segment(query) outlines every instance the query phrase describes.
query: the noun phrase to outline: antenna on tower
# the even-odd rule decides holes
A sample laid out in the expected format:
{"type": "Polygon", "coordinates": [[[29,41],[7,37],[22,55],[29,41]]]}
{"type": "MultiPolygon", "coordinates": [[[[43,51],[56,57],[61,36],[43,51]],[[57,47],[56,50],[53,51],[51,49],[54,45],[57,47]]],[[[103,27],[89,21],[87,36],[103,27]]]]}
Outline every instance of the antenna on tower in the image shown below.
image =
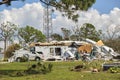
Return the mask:
{"type": "Polygon", "coordinates": [[[49,42],[51,38],[51,35],[53,31],[52,26],[52,14],[53,10],[52,12],[50,5],[49,7],[49,2],[48,0],[47,1],[48,4],[45,4],[43,18],[43,32],[46,36],[47,43],[48,42],[49,42]]]}

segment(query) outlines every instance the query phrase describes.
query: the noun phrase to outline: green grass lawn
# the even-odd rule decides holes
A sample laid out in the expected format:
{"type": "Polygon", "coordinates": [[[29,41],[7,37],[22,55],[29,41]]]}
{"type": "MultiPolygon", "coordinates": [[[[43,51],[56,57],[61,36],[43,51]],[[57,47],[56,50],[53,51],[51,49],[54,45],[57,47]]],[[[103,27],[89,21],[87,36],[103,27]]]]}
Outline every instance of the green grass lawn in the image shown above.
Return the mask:
{"type": "Polygon", "coordinates": [[[30,65],[37,63],[38,62],[30,62],[12,63],[0,64],[0,80],[120,80],[120,75],[119,73],[115,73],[103,72],[101,68],[101,65],[102,61],[95,61],[91,63],[84,63],[80,61],[70,61],[72,62],[68,61],[70,62],[44,62],[44,64],[49,64],[49,63],[53,64],[52,72],[45,74],[35,74],[27,75],[19,77],[14,77],[10,75],[14,74],[19,71],[23,71],[27,69],[30,65]],[[87,67],[83,70],[79,72],[72,71],[71,72],[69,68],[73,67],[77,65],[79,65],[80,64],[85,64],[86,66],[87,67]],[[89,71],[87,71],[91,69],[89,68],[93,66],[95,66],[100,69],[101,69],[101,71],[97,73],[93,73],[89,71]]]}

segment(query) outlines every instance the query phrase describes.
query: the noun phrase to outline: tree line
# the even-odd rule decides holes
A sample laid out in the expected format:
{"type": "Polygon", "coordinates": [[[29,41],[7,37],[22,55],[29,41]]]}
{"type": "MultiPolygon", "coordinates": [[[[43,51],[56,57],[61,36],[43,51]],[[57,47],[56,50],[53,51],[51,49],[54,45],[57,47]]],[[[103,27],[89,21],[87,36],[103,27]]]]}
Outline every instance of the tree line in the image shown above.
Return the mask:
{"type": "MultiPolygon", "coordinates": [[[[115,50],[119,52],[120,52],[120,43],[119,45],[120,39],[120,31],[117,30],[118,32],[115,31],[114,34],[114,37],[113,38],[109,37],[111,35],[113,35],[113,34],[106,33],[106,37],[105,39],[105,34],[103,34],[101,30],[96,30],[95,26],[89,23],[85,23],[81,26],[77,26],[79,25],[74,26],[72,30],[63,27],[62,29],[61,27],[61,33],[63,34],[53,33],[51,36],[51,40],[59,41],[68,40],[78,41],[85,40],[87,38],[88,38],[95,41],[102,40],[103,40],[103,42],[107,45],[111,47],[115,50]],[[109,36],[107,36],[108,34],[109,36]]],[[[20,43],[23,47],[25,44],[29,44],[33,42],[46,42],[46,37],[43,32],[39,30],[34,28],[34,27],[27,25],[24,27],[18,27],[17,25],[7,21],[8,22],[3,22],[0,27],[0,41],[3,41],[4,43],[4,50],[8,49],[7,48],[8,43],[11,44],[13,44],[16,38],[17,40],[18,38],[19,45],[20,43]]]]}

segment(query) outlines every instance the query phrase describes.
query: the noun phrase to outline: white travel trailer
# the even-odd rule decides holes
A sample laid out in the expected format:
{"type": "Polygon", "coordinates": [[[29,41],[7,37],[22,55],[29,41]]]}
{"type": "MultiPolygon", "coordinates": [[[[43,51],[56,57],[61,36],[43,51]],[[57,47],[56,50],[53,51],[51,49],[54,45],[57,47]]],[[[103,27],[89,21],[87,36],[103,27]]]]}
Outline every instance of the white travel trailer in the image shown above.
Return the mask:
{"type": "Polygon", "coordinates": [[[64,57],[66,57],[65,54],[67,53],[69,57],[70,58],[74,58],[74,55],[75,49],[67,47],[71,44],[71,42],[67,43],[59,42],[60,43],[56,42],[52,42],[50,43],[32,43],[30,46],[30,51],[33,52],[42,52],[44,56],[44,60],[50,59],[63,60],[64,57]]]}

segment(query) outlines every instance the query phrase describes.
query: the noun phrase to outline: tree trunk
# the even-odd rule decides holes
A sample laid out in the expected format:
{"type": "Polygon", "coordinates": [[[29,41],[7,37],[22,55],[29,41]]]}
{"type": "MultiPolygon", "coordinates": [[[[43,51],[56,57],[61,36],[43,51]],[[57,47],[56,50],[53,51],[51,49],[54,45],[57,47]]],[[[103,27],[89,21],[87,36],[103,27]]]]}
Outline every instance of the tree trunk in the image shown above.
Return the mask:
{"type": "Polygon", "coordinates": [[[7,40],[5,38],[4,43],[4,60],[6,56],[6,54],[5,53],[7,45],[7,40]]]}

